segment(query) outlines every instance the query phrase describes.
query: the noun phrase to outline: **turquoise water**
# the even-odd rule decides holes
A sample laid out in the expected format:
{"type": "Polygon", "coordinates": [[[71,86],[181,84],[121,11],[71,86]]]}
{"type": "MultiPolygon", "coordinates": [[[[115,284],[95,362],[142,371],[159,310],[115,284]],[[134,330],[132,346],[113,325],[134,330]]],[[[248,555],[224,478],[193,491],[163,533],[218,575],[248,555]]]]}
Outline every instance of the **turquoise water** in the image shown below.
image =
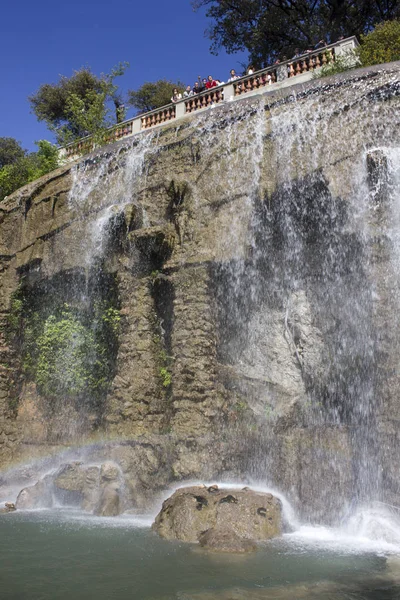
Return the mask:
{"type": "Polygon", "coordinates": [[[2,600],[131,600],[209,600],[213,599],[234,600],[242,598],[249,600],[275,599],[386,600],[400,599],[400,576],[397,581],[389,562],[385,556],[370,552],[334,551],[287,538],[266,543],[257,553],[244,556],[215,555],[207,553],[196,546],[163,540],[153,533],[147,523],[130,517],[114,519],[101,519],[72,512],[39,511],[28,513],[18,512],[0,516],[0,596],[2,600]]]}

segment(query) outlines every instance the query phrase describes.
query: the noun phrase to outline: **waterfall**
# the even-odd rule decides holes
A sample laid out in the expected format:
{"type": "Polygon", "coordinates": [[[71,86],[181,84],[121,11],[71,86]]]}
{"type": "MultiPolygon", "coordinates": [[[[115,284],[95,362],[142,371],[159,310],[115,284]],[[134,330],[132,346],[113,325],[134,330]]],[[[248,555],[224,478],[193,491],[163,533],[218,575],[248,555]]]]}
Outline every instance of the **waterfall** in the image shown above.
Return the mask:
{"type": "MultiPolygon", "coordinates": [[[[75,412],[64,419],[81,421],[82,440],[94,432],[117,441],[152,445],[166,455],[158,488],[170,483],[168,477],[244,481],[281,491],[305,522],[320,522],[340,528],[352,518],[351,527],[367,528],[373,520],[365,507],[400,503],[398,479],[398,362],[400,358],[400,328],[395,317],[400,307],[400,129],[396,109],[397,82],[389,73],[384,82],[367,76],[278,95],[258,96],[213,107],[177,124],[147,132],[84,158],[71,169],[67,206],[72,243],[54,255],[46,284],[28,277],[28,296],[35,305],[50,303],[45,292],[52,289],[54,307],[66,302],[87,332],[70,345],[66,358],[97,335],[104,321],[102,309],[120,311],[123,330],[118,341],[106,330],[111,350],[97,377],[108,382],[99,397],[71,399],[75,412]]],[[[98,368],[105,355],[104,346],[95,346],[90,359],[98,368]]],[[[53,439],[62,439],[64,412],[53,439]]],[[[96,451],[84,453],[89,463],[96,462],[96,451]]],[[[120,450],[112,447],[113,459],[118,463],[120,450]]]]}

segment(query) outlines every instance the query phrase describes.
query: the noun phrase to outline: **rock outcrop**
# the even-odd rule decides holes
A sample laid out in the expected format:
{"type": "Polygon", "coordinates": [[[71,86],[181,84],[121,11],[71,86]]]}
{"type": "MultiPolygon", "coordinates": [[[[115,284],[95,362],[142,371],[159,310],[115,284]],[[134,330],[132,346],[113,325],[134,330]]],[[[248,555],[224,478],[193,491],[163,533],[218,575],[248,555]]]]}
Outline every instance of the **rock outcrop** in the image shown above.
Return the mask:
{"type": "Polygon", "coordinates": [[[109,461],[101,466],[100,477],[100,495],[98,503],[93,513],[99,516],[116,516],[122,512],[122,504],[120,496],[121,487],[122,483],[121,478],[121,474],[117,466],[109,461]]]}
{"type": "Polygon", "coordinates": [[[161,511],[157,516],[152,528],[162,537],[169,539],[177,539],[188,542],[196,542],[201,540],[202,545],[217,549],[236,551],[247,551],[252,548],[247,545],[240,546],[240,540],[252,540],[259,541],[269,539],[279,535],[282,529],[281,502],[271,494],[253,491],[247,488],[241,490],[237,489],[220,489],[216,486],[206,487],[194,486],[179,489],[163,503],[161,511]],[[242,550],[233,550],[241,546],[242,550]]]}
{"type": "Polygon", "coordinates": [[[4,514],[16,511],[17,510],[15,504],[11,502],[6,502],[4,506],[0,508],[0,514],[4,514]]]}
{"type": "Polygon", "coordinates": [[[17,509],[24,509],[29,510],[39,508],[46,508],[51,507],[53,503],[52,498],[52,481],[51,477],[47,476],[35,484],[35,485],[22,489],[17,498],[15,504],[17,509]]]}

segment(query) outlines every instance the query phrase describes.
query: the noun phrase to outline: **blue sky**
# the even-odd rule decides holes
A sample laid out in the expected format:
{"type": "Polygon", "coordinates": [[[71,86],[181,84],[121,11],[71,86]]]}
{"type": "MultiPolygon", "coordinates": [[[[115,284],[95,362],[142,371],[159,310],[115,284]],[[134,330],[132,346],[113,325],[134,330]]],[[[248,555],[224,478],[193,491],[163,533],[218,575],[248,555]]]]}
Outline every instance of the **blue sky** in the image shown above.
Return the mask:
{"type": "MultiPolygon", "coordinates": [[[[0,97],[0,137],[15,137],[27,150],[36,150],[35,139],[53,139],[43,123],[38,123],[30,108],[27,98],[43,83],[57,83],[60,74],[68,76],[83,66],[90,66],[95,73],[109,72],[118,62],[127,61],[131,64],[124,76],[118,80],[122,91],[138,88],[144,81],[153,81],[160,78],[177,79],[192,84],[198,76],[211,75],[225,81],[231,68],[241,69],[241,63],[246,62],[245,54],[228,55],[222,51],[217,57],[209,53],[210,41],[203,35],[208,23],[204,10],[194,13],[189,0],[116,1],[92,0],[71,0],[67,2],[20,0],[9,0],[3,4],[0,26],[0,51],[2,87],[0,97]]],[[[132,109],[127,116],[135,114],[132,109]]]]}

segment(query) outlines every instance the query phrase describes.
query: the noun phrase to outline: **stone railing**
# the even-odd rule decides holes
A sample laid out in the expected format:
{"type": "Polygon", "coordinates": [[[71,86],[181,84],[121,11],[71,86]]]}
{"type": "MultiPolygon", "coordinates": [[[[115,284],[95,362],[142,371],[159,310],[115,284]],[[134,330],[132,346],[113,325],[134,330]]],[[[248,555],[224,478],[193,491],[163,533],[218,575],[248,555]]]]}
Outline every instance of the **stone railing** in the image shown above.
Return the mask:
{"type": "Polygon", "coordinates": [[[184,100],[185,104],[185,113],[190,113],[202,108],[206,108],[212,105],[214,105],[224,100],[224,86],[218,86],[199,94],[189,97],[184,100]]]}
{"type": "MultiPolygon", "coordinates": [[[[245,94],[253,94],[286,87],[299,82],[305,82],[312,78],[313,72],[328,64],[334,63],[338,56],[350,57],[349,61],[353,60],[355,67],[356,59],[350,55],[360,45],[354,36],[319,49],[276,64],[272,66],[255,72],[201,93],[138,116],[117,125],[110,129],[110,133],[107,139],[108,143],[131,136],[140,132],[178,119],[197,111],[225,101],[232,101],[245,94]]],[[[77,142],[60,149],[60,157],[68,161],[87,153],[94,149],[94,144],[88,136],[77,142]]]]}
{"type": "Polygon", "coordinates": [[[176,118],[176,108],[174,104],[172,104],[152,111],[141,116],[141,129],[147,129],[156,125],[164,123],[176,118]]]}

